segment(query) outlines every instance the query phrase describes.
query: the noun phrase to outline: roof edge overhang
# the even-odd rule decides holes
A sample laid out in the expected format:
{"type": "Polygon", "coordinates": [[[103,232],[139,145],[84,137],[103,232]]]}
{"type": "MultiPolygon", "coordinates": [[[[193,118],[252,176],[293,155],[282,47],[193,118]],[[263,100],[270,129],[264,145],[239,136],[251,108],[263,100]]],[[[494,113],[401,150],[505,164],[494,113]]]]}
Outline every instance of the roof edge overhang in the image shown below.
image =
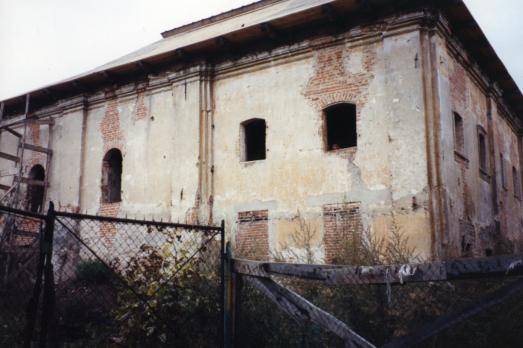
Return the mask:
{"type": "Polygon", "coordinates": [[[3,108],[14,110],[11,114],[22,114],[26,104],[26,98],[29,94],[33,103],[38,107],[50,105],[60,99],[67,98],[84,93],[89,93],[105,85],[115,85],[125,77],[155,73],[157,68],[164,64],[187,60],[197,54],[225,51],[228,43],[245,44],[264,35],[273,36],[282,31],[289,30],[294,26],[305,25],[310,22],[327,21],[345,16],[353,18],[355,14],[362,14],[370,18],[376,18],[380,14],[392,13],[398,9],[404,10],[432,6],[441,9],[451,25],[452,33],[470,54],[491,82],[497,85],[502,92],[502,97],[511,110],[523,122],[523,97],[520,90],[466,6],[462,0],[441,0],[436,2],[429,0],[321,0],[308,1],[302,0],[263,0],[228,12],[164,32],[165,38],[131,54],[85,73],[23,94],[3,101],[3,108]],[[173,40],[180,36],[197,34],[201,26],[211,28],[215,25],[222,24],[246,14],[269,10],[274,6],[280,6],[285,3],[295,3],[296,11],[284,12],[282,16],[275,15],[271,17],[254,20],[249,24],[237,29],[219,33],[215,36],[211,35],[200,41],[194,40],[173,49],[156,53],[158,45],[166,40],[173,40]]]}

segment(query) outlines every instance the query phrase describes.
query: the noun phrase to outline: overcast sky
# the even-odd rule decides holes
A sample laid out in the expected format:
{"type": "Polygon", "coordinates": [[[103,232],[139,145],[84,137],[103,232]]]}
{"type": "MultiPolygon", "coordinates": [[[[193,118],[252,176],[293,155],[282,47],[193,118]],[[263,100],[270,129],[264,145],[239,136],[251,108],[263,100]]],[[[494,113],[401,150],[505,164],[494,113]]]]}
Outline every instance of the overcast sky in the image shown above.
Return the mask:
{"type": "MultiPolygon", "coordinates": [[[[195,0],[189,1],[159,0],[0,0],[0,101],[91,69],[160,39],[160,32],[253,2],[253,0],[195,0]]],[[[523,91],[523,0],[465,0],[470,9],[498,54],[519,86],[523,91]]]]}

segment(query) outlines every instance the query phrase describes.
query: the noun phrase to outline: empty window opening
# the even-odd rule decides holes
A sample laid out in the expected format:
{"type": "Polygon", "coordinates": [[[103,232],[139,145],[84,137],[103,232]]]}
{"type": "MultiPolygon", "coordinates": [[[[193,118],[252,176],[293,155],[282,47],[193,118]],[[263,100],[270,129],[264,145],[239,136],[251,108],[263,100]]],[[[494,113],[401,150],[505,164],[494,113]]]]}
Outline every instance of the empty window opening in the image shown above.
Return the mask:
{"type": "Polygon", "coordinates": [[[457,113],[454,113],[454,124],[455,150],[462,154],[464,153],[464,137],[463,120],[461,116],[457,113]]]}
{"type": "Polygon", "coordinates": [[[45,171],[42,165],[36,165],[31,168],[28,176],[29,180],[27,187],[27,209],[33,212],[39,212],[42,210],[44,195],[44,188],[45,171]]]}
{"type": "Polygon", "coordinates": [[[521,185],[520,181],[519,174],[515,167],[512,167],[513,181],[514,192],[514,196],[517,198],[521,198],[521,185]]]}
{"type": "Polygon", "coordinates": [[[102,203],[112,203],[121,201],[121,187],[122,165],[122,155],[119,149],[110,149],[103,158],[102,179],[102,203]]]}
{"type": "Polygon", "coordinates": [[[244,148],[242,161],[249,161],[262,160],[266,158],[266,124],[265,120],[261,119],[252,119],[242,123],[244,148]]]}
{"type": "Polygon", "coordinates": [[[352,147],[357,146],[356,112],[356,106],[353,104],[344,103],[342,104],[337,104],[329,107],[324,110],[324,115],[326,143],[325,146],[328,151],[352,147]]]}
{"type": "Polygon", "coordinates": [[[487,152],[486,137],[486,133],[481,129],[480,128],[478,135],[478,141],[479,163],[480,169],[484,171],[485,172],[487,172],[487,152]]]}
{"type": "Polygon", "coordinates": [[[503,189],[507,190],[507,186],[505,168],[505,163],[503,154],[500,154],[500,172],[502,187],[503,189]]]}

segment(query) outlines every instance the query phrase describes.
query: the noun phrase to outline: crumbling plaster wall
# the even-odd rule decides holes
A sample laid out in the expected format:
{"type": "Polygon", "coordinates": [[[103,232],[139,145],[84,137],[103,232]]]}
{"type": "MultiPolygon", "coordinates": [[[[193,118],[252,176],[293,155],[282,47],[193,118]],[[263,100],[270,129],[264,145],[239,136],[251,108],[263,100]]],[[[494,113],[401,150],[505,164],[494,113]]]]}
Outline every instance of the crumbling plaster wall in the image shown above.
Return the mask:
{"type": "Polygon", "coordinates": [[[277,254],[295,232],[297,211],[311,221],[319,231],[313,242],[322,259],[324,230],[322,219],[323,205],[353,202],[360,202],[363,227],[383,237],[389,236],[392,227],[407,235],[411,244],[422,257],[430,257],[431,241],[427,200],[427,171],[421,69],[418,63],[420,38],[417,31],[411,32],[363,41],[327,43],[300,57],[290,60],[272,61],[248,72],[217,76],[214,87],[215,99],[215,216],[227,218],[227,226],[237,226],[238,212],[268,210],[269,242],[271,252],[277,254]],[[322,108],[337,102],[353,102],[358,107],[358,148],[326,153],[322,136],[322,108]],[[240,123],[254,117],[265,119],[267,124],[267,159],[253,162],[241,162],[240,157],[240,123]],[[318,79],[320,87],[311,85],[318,79]]]}
{"type": "Polygon", "coordinates": [[[508,121],[507,116],[499,112],[500,97],[495,90],[482,76],[477,67],[473,65],[464,50],[443,35],[434,36],[433,43],[436,64],[434,72],[437,78],[441,129],[439,154],[442,161],[442,171],[444,187],[446,228],[443,243],[444,257],[468,256],[481,256],[491,252],[496,253],[507,252],[504,240],[509,239],[516,246],[521,234],[522,222],[521,200],[514,197],[512,185],[512,166],[515,166],[520,174],[520,154],[518,150],[518,125],[508,121]],[[485,173],[480,170],[478,140],[478,125],[487,132],[488,169],[485,173]],[[454,128],[454,111],[463,118],[464,140],[463,153],[455,151],[454,128]],[[500,153],[505,157],[505,176],[507,183],[507,189],[502,188],[500,153]],[[465,244],[471,244],[471,251],[464,250],[465,244]]]}

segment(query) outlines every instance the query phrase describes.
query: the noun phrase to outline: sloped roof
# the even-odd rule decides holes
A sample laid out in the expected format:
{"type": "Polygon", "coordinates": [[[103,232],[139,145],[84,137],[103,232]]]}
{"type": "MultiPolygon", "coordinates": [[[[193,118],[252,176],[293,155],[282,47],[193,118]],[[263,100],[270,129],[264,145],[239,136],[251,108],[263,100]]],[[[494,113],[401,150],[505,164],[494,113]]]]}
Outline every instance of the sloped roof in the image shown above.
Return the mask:
{"type": "MultiPolygon", "coordinates": [[[[287,29],[329,16],[324,6],[330,6],[340,13],[346,14],[364,8],[375,10],[386,7],[393,8],[402,5],[418,6],[432,2],[427,0],[263,0],[246,6],[177,28],[162,33],[164,38],[127,55],[79,75],[43,87],[30,92],[32,101],[35,97],[45,102],[50,96],[60,97],[80,92],[87,86],[96,86],[111,78],[111,74],[121,75],[130,74],[147,66],[178,59],[184,52],[191,51],[220,49],[219,38],[237,43],[243,43],[266,35],[260,27],[267,24],[279,31],[287,29]]],[[[498,82],[504,93],[504,97],[511,107],[523,119],[523,97],[519,89],[465,5],[461,0],[440,0],[436,3],[443,9],[450,22],[455,29],[454,33],[476,60],[484,72],[494,81],[498,82]]],[[[22,106],[24,95],[6,100],[6,106],[22,106]]]]}

